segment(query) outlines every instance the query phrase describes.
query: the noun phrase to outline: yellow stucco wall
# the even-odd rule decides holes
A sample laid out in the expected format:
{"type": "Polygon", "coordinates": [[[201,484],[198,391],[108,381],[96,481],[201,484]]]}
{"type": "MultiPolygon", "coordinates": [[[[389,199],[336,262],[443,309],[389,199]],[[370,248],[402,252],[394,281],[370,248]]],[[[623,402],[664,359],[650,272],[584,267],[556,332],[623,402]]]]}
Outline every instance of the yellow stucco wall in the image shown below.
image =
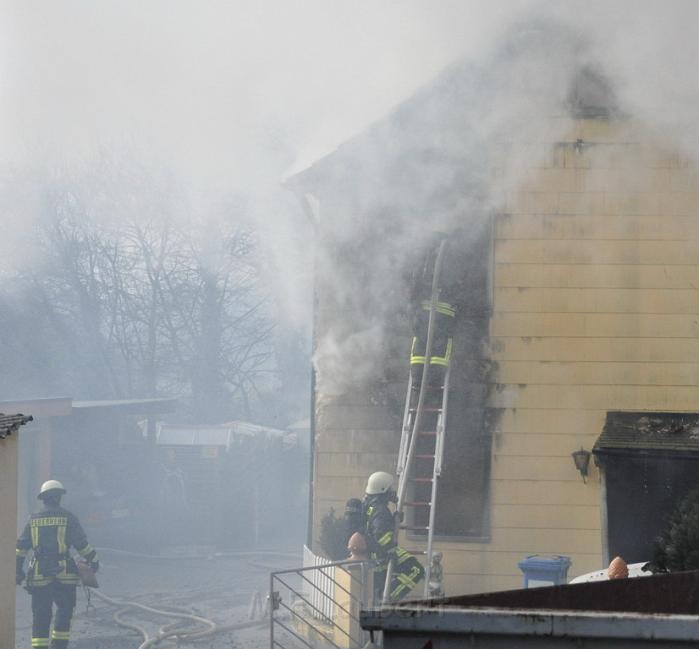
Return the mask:
{"type": "Polygon", "coordinates": [[[578,121],[562,142],[541,145],[529,160],[531,168],[521,185],[506,188],[505,213],[496,220],[493,257],[493,314],[490,333],[491,356],[497,363],[490,405],[505,409],[495,435],[492,457],[491,543],[474,546],[445,545],[449,592],[466,592],[514,587],[522,582],[516,563],[529,553],[569,554],[573,561],[570,576],[600,568],[602,560],[600,477],[593,465],[586,485],[575,470],[570,453],[582,446],[589,450],[602,429],[607,410],[642,410],[695,411],[699,409],[699,290],[699,218],[699,174],[679,155],[654,144],[652,136],[633,122],[578,121]]]}
{"type": "Polygon", "coordinates": [[[17,523],[17,434],[13,434],[0,441],[0,649],[15,649],[15,597],[16,593],[15,578],[15,547],[17,523]]]}
{"type": "MultiPolygon", "coordinates": [[[[570,577],[596,569],[602,565],[601,496],[599,471],[591,464],[589,480],[584,485],[570,455],[581,446],[589,450],[602,430],[607,410],[699,411],[699,172],[676,152],[657,145],[657,137],[630,121],[579,120],[563,138],[530,146],[529,152],[493,152],[493,176],[503,187],[502,211],[494,226],[492,282],[493,304],[489,346],[495,368],[489,406],[503,409],[493,438],[489,543],[436,543],[443,550],[447,593],[454,594],[518,587],[522,579],[516,563],[529,554],[553,553],[571,556],[570,577]]],[[[395,464],[398,433],[384,410],[363,405],[366,422],[349,435],[329,436],[323,407],[318,408],[321,436],[317,441],[315,505],[315,525],[331,505],[341,509],[347,497],[361,492],[366,474],[395,464]]]]}
{"type": "Polygon", "coordinates": [[[349,395],[345,394],[340,397],[316,397],[315,428],[316,432],[314,462],[313,507],[313,528],[315,541],[319,538],[321,518],[332,508],[342,517],[346,500],[352,497],[362,497],[368,475],[375,471],[395,469],[400,435],[400,421],[393,416],[385,406],[369,403],[365,396],[354,399],[349,395]]]}

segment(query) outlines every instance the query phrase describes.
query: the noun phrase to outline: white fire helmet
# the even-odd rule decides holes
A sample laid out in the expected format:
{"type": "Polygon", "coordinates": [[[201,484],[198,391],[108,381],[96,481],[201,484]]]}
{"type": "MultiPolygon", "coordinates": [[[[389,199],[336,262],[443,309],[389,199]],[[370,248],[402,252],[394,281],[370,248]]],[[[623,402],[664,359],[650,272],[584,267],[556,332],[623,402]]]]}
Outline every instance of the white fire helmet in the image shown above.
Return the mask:
{"type": "Polygon", "coordinates": [[[366,495],[376,495],[386,493],[392,488],[393,482],[393,476],[388,473],[379,471],[374,473],[369,476],[366,488],[366,495]]]}
{"type": "Polygon", "coordinates": [[[43,495],[49,492],[55,491],[60,492],[61,495],[67,493],[62,483],[56,480],[48,480],[42,484],[37,498],[41,499],[43,495]]]}

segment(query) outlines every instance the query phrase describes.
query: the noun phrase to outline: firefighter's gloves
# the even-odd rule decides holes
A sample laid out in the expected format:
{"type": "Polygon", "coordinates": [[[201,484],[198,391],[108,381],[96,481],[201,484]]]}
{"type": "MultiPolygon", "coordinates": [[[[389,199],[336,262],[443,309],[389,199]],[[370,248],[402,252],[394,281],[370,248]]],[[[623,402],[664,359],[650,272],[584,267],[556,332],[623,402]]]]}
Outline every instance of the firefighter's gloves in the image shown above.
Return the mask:
{"type": "Polygon", "coordinates": [[[94,561],[89,562],[89,566],[94,573],[97,573],[99,570],[100,564],[98,560],[94,560],[94,561]]]}
{"type": "Polygon", "coordinates": [[[21,585],[24,580],[26,576],[25,572],[21,569],[16,571],[16,585],[21,585]]]}

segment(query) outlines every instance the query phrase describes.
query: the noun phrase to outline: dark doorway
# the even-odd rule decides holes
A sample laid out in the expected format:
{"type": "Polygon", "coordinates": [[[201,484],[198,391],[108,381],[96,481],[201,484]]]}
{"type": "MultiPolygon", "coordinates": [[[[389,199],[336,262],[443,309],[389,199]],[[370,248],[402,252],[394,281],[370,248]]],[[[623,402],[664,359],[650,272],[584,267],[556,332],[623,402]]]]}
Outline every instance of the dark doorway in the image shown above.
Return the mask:
{"type": "Polygon", "coordinates": [[[608,455],[603,458],[606,484],[608,544],[610,557],[621,556],[629,563],[649,561],[652,557],[654,539],[665,529],[668,518],[680,500],[693,488],[699,485],[699,457],[642,454],[638,452],[629,451],[623,454],[608,455]]]}

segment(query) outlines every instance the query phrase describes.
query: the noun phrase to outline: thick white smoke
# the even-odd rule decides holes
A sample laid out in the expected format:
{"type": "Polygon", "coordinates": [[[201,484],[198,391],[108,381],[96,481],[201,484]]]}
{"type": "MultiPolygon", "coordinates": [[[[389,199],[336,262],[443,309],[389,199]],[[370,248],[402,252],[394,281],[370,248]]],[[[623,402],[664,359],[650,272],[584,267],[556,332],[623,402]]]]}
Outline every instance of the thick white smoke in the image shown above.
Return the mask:
{"type": "MultiPolygon", "coordinates": [[[[147,158],[144,164],[169,168],[193,207],[205,215],[234,200],[258,226],[271,258],[268,271],[276,276],[282,317],[299,325],[310,320],[312,233],[295,199],[278,185],[281,177],[308,165],[378,119],[431,80],[452,61],[465,61],[477,71],[471,91],[466,80],[457,94],[442,94],[451,105],[429,105],[435,119],[457,119],[470,129],[469,143],[514,139],[536,141],[564,96],[576,66],[592,63],[609,76],[623,109],[661,130],[691,153],[697,150],[699,83],[692,66],[699,49],[699,6],[690,0],[537,2],[525,0],[482,3],[477,0],[354,2],[307,0],[303,2],[206,2],[159,0],[148,2],[68,0],[57,4],[26,0],[7,3],[0,24],[0,163],[12,189],[2,200],[4,252],[13,249],[38,212],[31,186],[37,175],[24,173],[25,168],[58,170],[93,159],[96,148],[127,148],[147,158]]],[[[448,155],[445,167],[426,163],[419,173],[424,194],[440,190],[452,145],[462,156],[464,141],[444,139],[439,146],[448,155]]],[[[391,254],[410,248],[421,227],[411,214],[396,231],[391,254]]],[[[373,321],[350,335],[365,348],[381,344],[381,326],[373,321]]],[[[377,142],[365,156],[368,166],[381,160],[387,146],[410,148],[410,142],[377,142]]],[[[338,224],[337,240],[353,240],[355,223],[351,219],[338,224]]],[[[342,349],[342,339],[321,343],[327,349],[342,349]]],[[[451,215],[468,211],[468,201],[452,207],[451,215]]],[[[351,292],[338,274],[338,292],[351,292]]],[[[512,182],[518,181],[514,158],[512,182]]]]}

